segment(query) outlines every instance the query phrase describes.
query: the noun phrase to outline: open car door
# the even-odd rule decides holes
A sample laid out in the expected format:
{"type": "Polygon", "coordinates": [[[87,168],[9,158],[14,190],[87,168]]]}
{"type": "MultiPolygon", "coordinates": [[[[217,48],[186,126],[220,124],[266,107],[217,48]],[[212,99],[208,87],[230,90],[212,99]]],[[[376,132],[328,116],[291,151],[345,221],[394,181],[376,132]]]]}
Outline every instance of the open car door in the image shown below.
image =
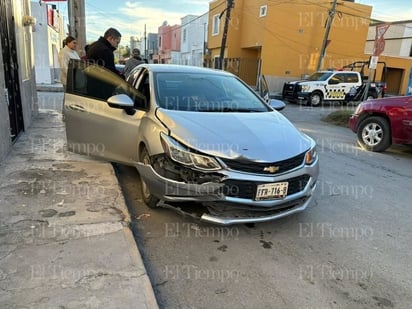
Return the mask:
{"type": "Polygon", "coordinates": [[[147,105],[145,97],[118,75],[98,65],[77,60],[71,60],[69,64],[66,90],[63,107],[63,117],[65,124],[68,150],[74,152],[104,159],[110,161],[131,165],[137,160],[137,137],[141,120],[146,113],[147,105]]]}
{"type": "Polygon", "coordinates": [[[285,106],[286,106],[284,102],[276,99],[273,99],[270,97],[270,93],[268,85],[264,75],[260,75],[258,79],[258,82],[256,91],[265,101],[265,102],[273,108],[279,111],[285,108],[285,106]]]}

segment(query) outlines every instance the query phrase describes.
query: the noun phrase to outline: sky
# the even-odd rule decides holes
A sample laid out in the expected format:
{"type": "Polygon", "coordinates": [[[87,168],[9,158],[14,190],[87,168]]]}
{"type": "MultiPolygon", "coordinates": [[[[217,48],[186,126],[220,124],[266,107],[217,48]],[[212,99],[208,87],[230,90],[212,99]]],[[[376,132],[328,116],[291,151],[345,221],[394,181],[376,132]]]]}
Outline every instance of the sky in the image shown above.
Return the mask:
{"type": "Polygon", "coordinates": [[[355,3],[358,3],[373,6],[372,13],[372,18],[388,22],[392,21],[407,20],[412,20],[412,6],[410,0],[356,0],[355,3]]]}
{"type": "MultiPolygon", "coordinates": [[[[84,0],[86,12],[86,36],[88,42],[95,40],[102,36],[105,30],[110,27],[114,27],[122,33],[122,37],[127,42],[130,36],[134,36],[140,38],[144,36],[146,24],[146,33],[157,33],[158,27],[162,25],[165,20],[170,25],[181,24],[181,18],[189,14],[200,15],[207,13],[210,0],[146,0],[132,1],[118,0],[114,1],[108,0],[84,0]]],[[[412,20],[412,9],[411,0],[354,0],[358,3],[373,6],[372,13],[372,18],[385,21],[406,20],[412,20]]],[[[67,2],[55,2],[58,8],[67,19],[67,2]]]]}

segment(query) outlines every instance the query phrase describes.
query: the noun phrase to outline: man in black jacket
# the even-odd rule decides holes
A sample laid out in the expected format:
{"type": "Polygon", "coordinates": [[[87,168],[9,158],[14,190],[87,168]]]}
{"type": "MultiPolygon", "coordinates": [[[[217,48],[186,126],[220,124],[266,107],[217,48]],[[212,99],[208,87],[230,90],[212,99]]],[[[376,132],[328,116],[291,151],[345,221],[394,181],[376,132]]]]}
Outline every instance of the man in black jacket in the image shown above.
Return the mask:
{"type": "Polygon", "coordinates": [[[140,64],[145,63],[142,59],[140,54],[140,50],[136,48],[134,48],[132,52],[132,54],[130,58],[126,61],[123,73],[126,79],[129,74],[134,68],[135,67],[140,64]]]}
{"type": "Polygon", "coordinates": [[[87,58],[89,61],[93,61],[97,64],[107,68],[117,74],[119,74],[115,66],[113,53],[117,48],[121,40],[121,35],[119,31],[113,28],[109,28],[105,32],[103,37],[101,37],[95,42],[90,45],[87,51],[87,58]]]}
{"type": "MultiPolygon", "coordinates": [[[[104,67],[118,75],[120,75],[115,66],[113,53],[119,45],[121,39],[121,35],[119,31],[113,28],[108,28],[102,37],[101,37],[95,42],[90,45],[86,54],[88,62],[93,62],[98,65],[104,67]]],[[[90,75],[87,78],[87,91],[89,96],[99,99],[106,100],[110,97],[115,94],[116,85],[102,78],[102,76],[90,75]]]]}

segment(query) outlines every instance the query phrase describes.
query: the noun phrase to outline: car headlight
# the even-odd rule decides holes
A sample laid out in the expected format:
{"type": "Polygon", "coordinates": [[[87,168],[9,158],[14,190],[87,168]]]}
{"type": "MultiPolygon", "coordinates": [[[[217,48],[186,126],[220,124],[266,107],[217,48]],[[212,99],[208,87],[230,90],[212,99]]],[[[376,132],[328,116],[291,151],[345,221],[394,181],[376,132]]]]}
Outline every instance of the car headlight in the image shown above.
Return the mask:
{"type": "Polygon", "coordinates": [[[215,158],[203,155],[197,154],[192,152],[177,141],[170,137],[162,133],[161,134],[161,140],[163,148],[166,154],[174,161],[179,163],[190,167],[194,167],[201,170],[213,171],[221,169],[221,167],[215,158]]]}
{"type": "Polygon", "coordinates": [[[308,85],[303,85],[301,86],[302,88],[302,92],[309,92],[310,90],[310,86],[308,85]]]}
{"type": "Polygon", "coordinates": [[[311,165],[314,161],[315,163],[316,157],[317,159],[317,154],[316,147],[314,147],[309,150],[309,151],[306,152],[305,159],[305,164],[307,165],[311,165]]]}

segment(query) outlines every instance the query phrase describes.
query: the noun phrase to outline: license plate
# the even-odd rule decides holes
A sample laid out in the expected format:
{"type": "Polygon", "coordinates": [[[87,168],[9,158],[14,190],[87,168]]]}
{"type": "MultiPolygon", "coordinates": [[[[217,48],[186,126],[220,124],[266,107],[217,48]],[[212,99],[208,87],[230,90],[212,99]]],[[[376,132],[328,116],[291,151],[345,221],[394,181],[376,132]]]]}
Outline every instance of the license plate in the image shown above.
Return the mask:
{"type": "Polygon", "coordinates": [[[276,183],[262,184],[257,186],[257,190],[255,198],[255,200],[261,200],[280,199],[286,197],[288,189],[288,182],[278,182],[280,183],[276,183]]]}

